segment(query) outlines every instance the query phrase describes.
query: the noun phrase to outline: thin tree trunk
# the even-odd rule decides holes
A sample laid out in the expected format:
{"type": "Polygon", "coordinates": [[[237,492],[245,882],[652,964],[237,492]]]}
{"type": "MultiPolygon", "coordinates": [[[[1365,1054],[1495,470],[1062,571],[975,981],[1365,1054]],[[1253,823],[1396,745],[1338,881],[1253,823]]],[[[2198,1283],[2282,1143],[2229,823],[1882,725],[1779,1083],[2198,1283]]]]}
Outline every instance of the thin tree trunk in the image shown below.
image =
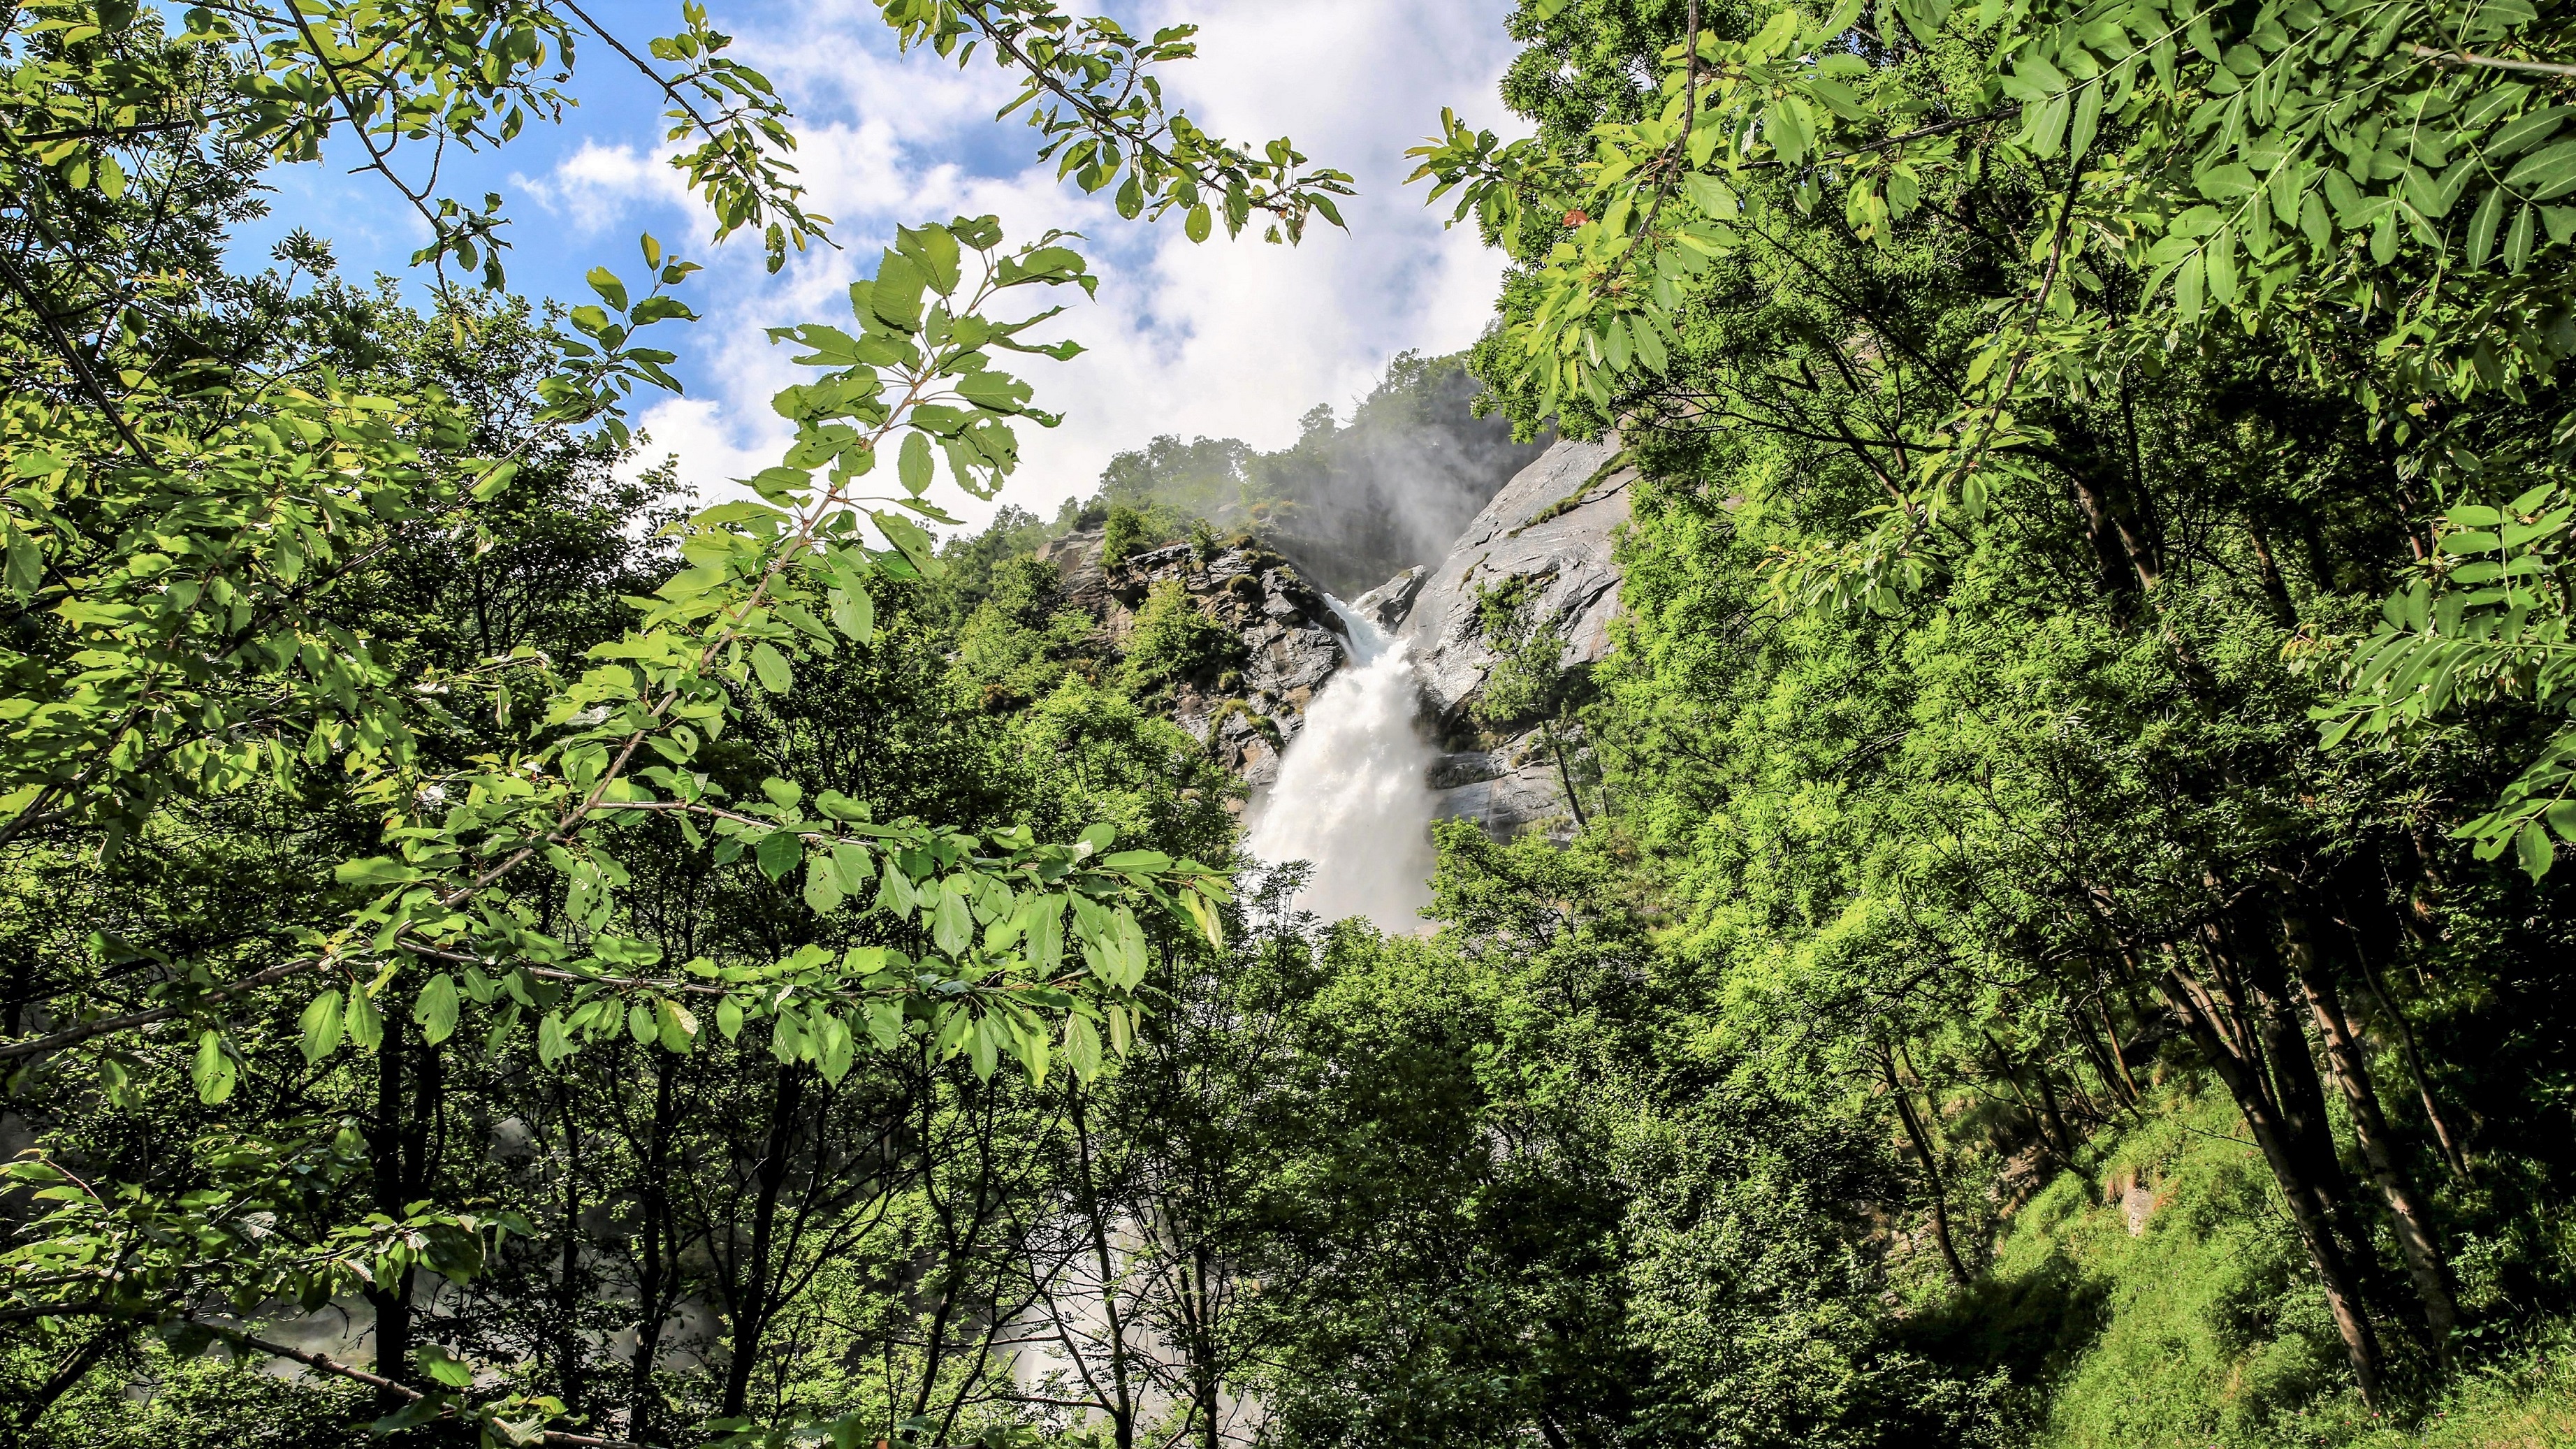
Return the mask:
{"type": "Polygon", "coordinates": [[[2107,999],[2096,1001],[2096,1008],[2104,1034],[2110,1059],[2117,1071],[2118,1080],[2128,1102],[2133,1105],[2142,1100],[2143,1093],[2127,1061],[2127,1049],[2117,1030],[2107,999]]]}
{"type": "Polygon", "coordinates": [[[650,1052],[655,1074],[654,1108],[647,1127],[639,1208],[640,1225],[637,1338],[630,1363],[628,1437],[649,1442],[661,1406],[654,1376],[671,1301],[666,1257],[675,1253],[676,1244],[671,1242],[668,1185],[670,1135],[675,1126],[674,1097],[675,1060],[668,1053],[650,1052]]]}
{"type": "Polygon", "coordinates": [[[2029,1119],[2040,1144],[2061,1168],[2072,1167],[2072,1153],[2063,1134],[2063,1122],[2056,1119],[2053,1100],[2045,1113],[2024,1086],[2008,1052],[1990,1031],[1984,1035],[1996,1058],[1995,1069],[2029,1119]]]}
{"type": "Polygon", "coordinates": [[[1079,1178],[1090,1243],[1094,1252],[1110,1358],[1112,1393],[1112,1425],[1114,1449],[1133,1449],[1135,1418],[1124,1324],[1116,1284],[1116,1269],[1109,1241],[1107,1220],[1101,1202],[1081,1090],[1071,1072],[1066,1074],[1070,1120],[1077,1143],[1079,1178]]]}
{"type": "Polygon", "coordinates": [[[108,1352],[128,1342],[135,1331],[133,1324],[110,1323],[84,1342],[26,1399],[18,1405],[15,1420],[17,1436],[22,1439],[34,1431],[57,1401],[85,1378],[108,1352]]]}
{"type": "Polygon", "coordinates": [[[553,1329],[557,1383],[571,1418],[580,1419],[584,1400],[583,1361],[578,1329],[580,1266],[579,1262],[582,1171],[582,1135],[577,1113],[573,1109],[568,1084],[559,1084],[557,1094],[558,1112],[565,1138],[566,1155],[563,1191],[561,1241],[553,1329]]]}
{"type": "Polygon", "coordinates": [[[1924,1125],[1918,1120],[1909,1093],[1897,1075],[1891,1049],[1881,1047],[1882,1070],[1904,1130],[1917,1155],[1928,1182],[1932,1217],[1937,1243],[1954,1283],[1963,1288],[1971,1281],[1954,1246],[1947,1210],[1945,1182],[1924,1125]]]}
{"type": "Polygon", "coordinates": [[[2355,958],[2380,1017],[2389,1024],[2417,1091],[2420,1103],[2446,1166],[2458,1181],[2467,1183],[2473,1171],[2458,1135],[2454,1132],[2434,1096],[2411,1025],[2385,990],[2370,952],[2348,920],[2344,927],[2353,940],[2355,958]]]}
{"type": "Polygon", "coordinates": [[[2374,1090],[2363,1053],[2301,917],[2284,912],[2284,953],[2305,994],[2326,1047],[2328,1063],[2351,1116],[2361,1154],[2394,1219],[2395,1232],[2437,1353],[2447,1360],[2449,1337],[2458,1322],[2450,1271],[2436,1239],[2425,1199],[2404,1166],[2374,1090]]]}
{"type": "MultiPolygon", "coordinates": [[[[2355,1276],[2365,1284],[2379,1272],[2370,1234],[2359,1212],[2335,1142],[2320,1075],[2278,951],[2266,940],[2251,936],[2252,946],[2237,958],[2239,970],[2252,989],[2259,1014],[2256,1027],[2268,1057],[2275,1090],[2274,1102],[2290,1139],[2291,1149],[2302,1157],[2305,1171],[2341,1235],[2355,1276]]],[[[2231,947],[2250,937],[2222,931],[2220,939],[2231,947]]]]}
{"type": "MultiPolygon", "coordinates": [[[[433,1089],[425,1072],[415,1082],[407,1061],[409,1029],[399,1012],[386,1014],[377,1053],[377,1075],[374,1111],[365,1131],[369,1149],[371,1199],[375,1211],[399,1222],[406,1216],[408,1204],[420,1197],[424,1124],[407,1111],[406,1097],[425,1098],[433,1089]]],[[[373,1368],[379,1376],[402,1384],[411,1382],[414,1341],[414,1269],[406,1268],[391,1281],[371,1284],[364,1294],[372,1311],[373,1368]]],[[[379,1413],[393,1413],[409,1401],[398,1394],[382,1389],[376,1395],[379,1413]]]]}
{"type": "Polygon", "coordinates": [[[2295,1226],[2309,1255],[2366,1405],[2377,1405],[2379,1380],[2379,1347],[2355,1282],[2333,1228],[2331,1207],[2307,1178],[2301,1153],[2295,1152],[2255,1066],[2232,1046],[2210,1015],[2207,1001],[2176,965],[2159,981],[2163,994],[2237,1104],[2280,1187],[2295,1226]]]}
{"type": "Polygon", "coordinates": [[[1194,1393],[1199,1402],[1201,1414],[1201,1449],[1220,1449],[1219,1386],[1216,1361],[1214,1292],[1211,1287],[1213,1269],[1203,1246],[1193,1248],[1192,1337],[1194,1393]]]}
{"type": "Polygon", "coordinates": [[[755,1194],[749,1262],[731,1294],[732,1332],[720,1413],[729,1418],[745,1413],[749,1384],[769,1318],[770,1255],[775,1230],[778,1200],[790,1169],[803,1080],[803,1068],[782,1065],[777,1075],[763,1156],[754,1171],[755,1194]]]}

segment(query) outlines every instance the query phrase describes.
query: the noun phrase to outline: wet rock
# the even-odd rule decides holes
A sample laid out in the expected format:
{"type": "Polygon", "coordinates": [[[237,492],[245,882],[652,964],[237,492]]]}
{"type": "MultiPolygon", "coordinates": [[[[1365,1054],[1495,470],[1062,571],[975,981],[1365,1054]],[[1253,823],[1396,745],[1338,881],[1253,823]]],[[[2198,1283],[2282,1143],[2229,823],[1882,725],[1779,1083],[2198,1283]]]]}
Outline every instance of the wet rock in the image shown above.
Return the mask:
{"type": "Polygon", "coordinates": [[[1370,619],[1381,628],[1392,633],[1399,629],[1429,576],[1429,566],[1418,565],[1407,569],[1351,602],[1347,607],[1353,615],[1370,619]]]}
{"type": "MultiPolygon", "coordinates": [[[[1396,611],[1424,682],[1427,709],[1445,733],[1456,728],[1496,657],[1483,640],[1477,602],[1480,592],[1519,576],[1536,582],[1535,607],[1542,619],[1553,621],[1568,639],[1566,666],[1585,667],[1607,657],[1620,575],[1612,554],[1615,532],[1630,514],[1629,490],[1637,475],[1614,436],[1593,442],[1559,441],[1515,477],[1488,504],[1442,560],[1411,585],[1412,601],[1396,611]]],[[[1404,579],[1402,575],[1371,595],[1389,594],[1404,579]]]]}

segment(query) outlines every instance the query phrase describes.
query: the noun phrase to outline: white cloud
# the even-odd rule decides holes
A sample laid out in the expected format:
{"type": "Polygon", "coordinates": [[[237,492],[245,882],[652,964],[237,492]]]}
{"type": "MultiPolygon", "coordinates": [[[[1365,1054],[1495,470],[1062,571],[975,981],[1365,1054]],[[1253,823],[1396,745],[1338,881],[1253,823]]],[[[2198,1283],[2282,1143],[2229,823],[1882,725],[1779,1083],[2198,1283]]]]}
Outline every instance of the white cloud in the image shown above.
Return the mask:
{"type": "Polygon", "coordinates": [[[638,205],[697,210],[684,179],[664,156],[624,144],[606,145],[587,137],[573,153],[561,159],[545,178],[532,178],[513,172],[511,183],[537,200],[549,213],[569,216],[580,233],[593,234],[622,219],[638,205]]]}
{"type": "MultiPolygon", "coordinates": [[[[1049,515],[1061,499],[1088,493],[1111,454],[1162,433],[1232,435],[1269,447],[1292,439],[1298,414],[1319,401],[1347,408],[1398,350],[1451,351],[1474,340],[1488,316],[1501,262],[1464,229],[1444,233],[1405,178],[1403,150],[1431,129],[1444,102],[1495,115],[1494,87],[1511,53],[1500,0],[1440,0],[1400,7],[1355,0],[1307,4],[1159,0],[1145,23],[1198,19],[1200,58],[1168,69],[1171,96],[1210,129],[1252,143],[1290,134],[1308,155],[1354,173],[1361,193],[1343,208],[1352,234],[1318,227],[1295,249],[1244,239],[1191,245],[1174,224],[1142,229],[1027,163],[1032,134],[991,115],[1014,92],[1005,74],[980,59],[965,73],[931,55],[896,56],[872,7],[842,5],[800,15],[793,36],[742,25],[742,47],[796,102],[804,117],[798,160],[814,209],[834,217],[841,248],[795,257],[782,277],[762,277],[755,244],[722,248],[697,305],[709,318],[691,348],[694,397],[650,410],[655,455],[674,450],[701,493],[774,460],[785,433],[766,400],[799,372],[760,334],[763,327],[844,316],[846,283],[868,269],[896,223],[955,214],[998,214],[1015,240],[1057,225],[1085,231],[1101,283],[1097,302],[1075,302],[1058,326],[1090,350],[1068,365],[1028,359],[1041,406],[1068,414],[1059,430],[1022,429],[1023,469],[1001,499],[1049,515]]],[[[549,177],[545,195],[583,227],[634,203],[686,205],[667,166],[627,148],[587,143],[549,177]]],[[[996,504],[957,509],[980,522],[996,504]]]]}

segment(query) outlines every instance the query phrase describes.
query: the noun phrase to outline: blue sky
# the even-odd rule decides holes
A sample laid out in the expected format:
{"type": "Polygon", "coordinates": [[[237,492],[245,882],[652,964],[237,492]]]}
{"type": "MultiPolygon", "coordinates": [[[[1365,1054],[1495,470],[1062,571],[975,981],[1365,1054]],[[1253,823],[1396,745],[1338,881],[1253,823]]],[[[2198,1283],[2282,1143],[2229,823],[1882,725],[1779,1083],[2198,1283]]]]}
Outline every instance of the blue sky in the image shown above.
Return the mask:
{"type": "MultiPolygon", "coordinates": [[[[810,253],[766,276],[755,237],[710,249],[707,222],[663,159],[659,101],[602,45],[583,49],[574,89],[583,103],[558,127],[535,127],[496,155],[451,157],[443,191],[466,198],[497,190],[512,217],[511,287],[537,296],[587,296],[580,276],[595,264],[635,274],[637,234],[647,230],[709,268],[686,291],[705,321],[676,331],[686,398],[654,402],[642,413],[656,455],[677,454],[683,479],[706,497],[774,460],[781,436],[766,399],[797,372],[762,336],[763,327],[845,315],[845,288],[905,221],[994,212],[1014,236],[1062,226],[1086,233],[1102,289],[1056,325],[1090,350],[1070,364],[1034,363],[1039,405],[1068,414],[1059,430],[1023,429],[1023,467],[1001,499],[1049,516],[1062,498],[1088,493],[1110,454],[1161,433],[1231,435],[1274,447],[1294,437],[1296,416],[1319,401],[1346,410],[1398,350],[1461,348],[1485,326],[1501,265],[1466,229],[1444,232],[1405,177],[1404,150],[1432,130],[1445,103],[1486,124],[1502,122],[1495,86],[1510,55],[1503,0],[1128,3],[1107,7],[1135,27],[1197,21],[1201,58],[1169,68],[1166,93],[1216,133],[1255,143],[1287,133],[1313,158],[1355,173],[1361,193],[1344,207],[1350,235],[1324,229],[1293,250],[1246,238],[1191,245],[1175,222],[1146,229],[1030,165],[1035,132],[991,117],[1012,92],[1004,73],[980,59],[966,72],[929,54],[899,55],[873,5],[859,0],[713,0],[714,23],[738,37],[734,54],[765,71],[798,110],[802,168],[813,208],[834,218],[840,249],[810,253]]],[[[331,239],[346,273],[404,272],[425,228],[382,182],[325,165],[272,170],[274,217],[236,237],[237,252],[255,254],[291,224],[331,239]]],[[[671,27],[676,6],[608,3],[593,12],[633,44],[671,27]]],[[[994,505],[956,510],[980,521],[994,505]]]]}

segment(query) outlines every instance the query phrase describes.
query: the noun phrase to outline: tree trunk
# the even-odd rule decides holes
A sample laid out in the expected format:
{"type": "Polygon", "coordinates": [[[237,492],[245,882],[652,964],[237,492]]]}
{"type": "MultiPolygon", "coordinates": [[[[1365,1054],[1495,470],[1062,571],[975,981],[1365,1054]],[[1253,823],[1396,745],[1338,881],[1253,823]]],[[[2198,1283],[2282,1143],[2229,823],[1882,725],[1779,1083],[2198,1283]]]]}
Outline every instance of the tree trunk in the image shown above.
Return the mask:
{"type": "Polygon", "coordinates": [[[580,1300],[580,1217],[582,1210],[582,1131],[568,1085],[558,1083],[557,1111],[565,1138],[565,1165],[563,1186],[560,1249],[552,1336],[558,1388],[571,1417],[581,1418],[585,1396],[583,1378],[584,1359],[578,1326],[580,1300]]]}
{"type": "Polygon", "coordinates": [[[669,1233],[668,1159],[670,1135],[675,1125],[674,1098],[675,1060],[666,1053],[651,1052],[655,1075],[655,1101],[647,1129],[639,1205],[640,1226],[637,1337],[630,1365],[628,1435],[635,1440],[648,1442],[661,1406],[654,1376],[666,1320],[672,1307],[666,1258],[677,1253],[669,1233]]]}
{"type": "Polygon", "coordinates": [[[2460,1138],[2453,1130],[2433,1093],[2412,1027],[2384,988],[2369,945],[2348,918],[2342,922],[2353,943],[2355,958],[2373,1001],[2397,1043],[2419,1097],[2419,1103],[2439,1147],[2442,1159],[2457,1181],[2465,1183],[2471,1179],[2471,1167],[2460,1138]]]}
{"type": "Polygon", "coordinates": [[[2318,958],[2304,918],[2284,912],[2284,953],[2300,984],[2325,1044],[2328,1062],[2354,1124],[2356,1138],[2366,1164],[2394,1219],[2395,1232],[2436,1350],[2447,1362],[2449,1336],[2458,1323],[2450,1271],[2435,1238],[2427,1203],[2404,1166],[2369,1077],[2365,1059],[2332,982],[2318,958]]]}
{"type": "Polygon", "coordinates": [[[2366,1405],[2377,1406],[2380,1350],[2350,1268],[2333,1229],[2333,1209],[2306,1174],[2303,1154],[2294,1150],[2256,1067],[2232,1045],[2213,1018],[2209,1002],[2176,965],[2159,982],[2163,994],[2237,1104],[2280,1187],[2295,1226],[2309,1255],[2366,1405]]]}
{"type": "Polygon", "coordinates": [[[2279,954],[2272,941],[2250,931],[2242,934],[2221,927],[2215,938],[2252,994],[2256,1025],[2273,1082],[2273,1101],[2293,1150],[2344,1242],[2348,1261],[2365,1290],[2379,1271],[2370,1233],[2360,1214],[2334,1138],[2322,1081],[2279,954]]]}
{"type": "Polygon", "coordinates": [[[1135,1416],[1124,1324],[1117,1288],[1116,1266],[1108,1238],[1107,1214],[1102,1206],[1080,1086],[1071,1073],[1066,1074],[1070,1122],[1075,1134],[1082,1203],[1099,1281],[1111,1370],[1113,1443],[1116,1449],[1134,1449],[1135,1416]]]}
{"type": "Polygon", "coordinates": [[[22,1439],[32,1434],[56,1402],[90,1373],[107,1353],[128,1343],[136,1330],[133,1324],[111,1322],[79,1346],[24,1400],[16,1406],[15,1425],[17,1438],[22,1439]]]}
{"type": "MultiPolygon", "coordinates": [[[[421,1062],[410,1063],[411,1033],[409,1025],[398,1012],[386,1014],[377,1054],[377,1077],[374,1110],[364,1133],[369,1147],[371,1200],[375,1211],[397,1221],[407,1216],[409,1204],[425,1195],[429,1173],[429,1137],[438,1110],[439,1078],[435,1048],[423,1048],[421,1062]]],[[[373,1284],[364,1292],[373,1314],[372,1332],[375,1373],[399,1383],[410,1384],[415,1344],[415,1314],[412,1301],[417,1271],[406,1267],[392,1282],[373,1284]]],[[[380,1413],[393,1413],[408,1401],[388,1390],[376,1394],[380,1413]]]]}
{"type": "Polygon", "coordinates": [[[1930,1206],[1937,1243],[1954,1283],[1964,1289],[1970,1278],[1955,1248],[1947,1212],[1945,1182],[1924,1125],[1917,1118],[1910,1095],[1896,1073],[1892,1052],[1883,1047],[1881,1053],[1882,1070],[1905,1132],[1924,1171],[1929,1188],[1930,1206]]]}
{"type": "Polygon", "coordinates": [[[763,1157],[754,1169],[755,1197],[749,1260],[731,1295],[732,1332],[720,1413],[727,1418],[745,1413],[749,1386],[771,1311],[769,1298],[770,1256],[775,1231],[778,1200],[791,1166],[804,1071],[797,1066],[783,1066],[778,1072],[763,1157]]]}

